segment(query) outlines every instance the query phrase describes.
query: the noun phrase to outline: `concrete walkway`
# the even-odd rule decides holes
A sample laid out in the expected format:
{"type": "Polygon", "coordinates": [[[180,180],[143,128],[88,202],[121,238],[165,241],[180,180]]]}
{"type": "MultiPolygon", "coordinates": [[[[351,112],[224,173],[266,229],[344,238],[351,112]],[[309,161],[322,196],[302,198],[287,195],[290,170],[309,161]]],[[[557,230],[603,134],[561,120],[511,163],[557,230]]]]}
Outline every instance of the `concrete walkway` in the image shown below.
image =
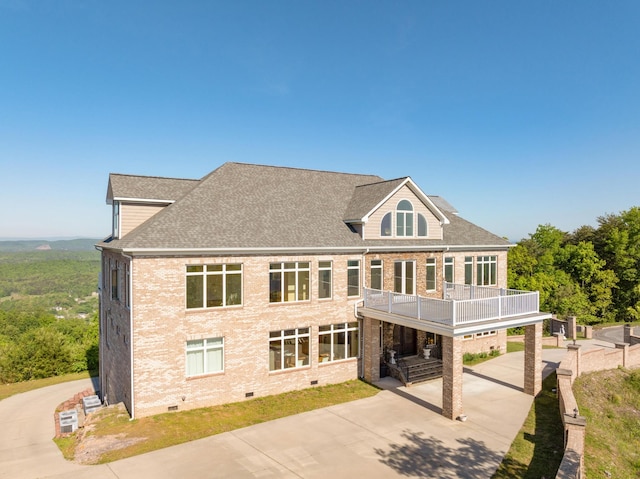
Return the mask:
{"type": "MultiPolygon", "coordinates": [[[[464,411],[468,418],[465,422],[447,420],[440,415],[442,380],[437,380],[407,388],[388,377],[378,383],[384,390],[373,397],[285,418],[184,444],[100,466],[82,466],[66,462],[51,439],[54,435],[53,410],[61,402],[90,385],[88,380],[54,386],[11,397],[0,402],[0,422],[3,426],[0,442],[0,478],[81,478],[104,479],[205,477],[210,478],[349,478],[358,477],[489,478],[499,465],[528,414],[533,398],[522,393],[524,353],[510,353],[465,370],[463,386],[464,411]]],[[[565,353],[563,349],[545,350],[543,356],[546,372],[552,372],[565,353]]],[[[585,348],[611,345],[604,342],[580,341],[585,348]]]]}

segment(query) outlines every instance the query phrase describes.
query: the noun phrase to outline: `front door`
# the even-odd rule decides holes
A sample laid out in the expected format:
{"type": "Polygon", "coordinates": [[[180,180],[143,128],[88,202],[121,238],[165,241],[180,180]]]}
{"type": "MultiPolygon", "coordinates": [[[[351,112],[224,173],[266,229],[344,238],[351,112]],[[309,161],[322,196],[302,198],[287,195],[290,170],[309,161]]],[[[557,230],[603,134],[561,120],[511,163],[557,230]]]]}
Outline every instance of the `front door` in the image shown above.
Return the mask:
{"type": "Polygon", "coordinates": [[[396,352],[396,357],[408,356],[417,354],[416,343],[417,332],[415,329],[398,325],[394,325],[393,344],[394,342],[393,348],[396,352]]]}

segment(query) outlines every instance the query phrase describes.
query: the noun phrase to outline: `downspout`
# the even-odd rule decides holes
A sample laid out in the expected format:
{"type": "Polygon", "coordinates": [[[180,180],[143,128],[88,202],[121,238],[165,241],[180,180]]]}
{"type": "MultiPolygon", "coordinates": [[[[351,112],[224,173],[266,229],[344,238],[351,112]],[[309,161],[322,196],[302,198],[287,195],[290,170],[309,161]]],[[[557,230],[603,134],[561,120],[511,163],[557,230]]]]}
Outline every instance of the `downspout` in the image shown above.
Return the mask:
{"type": "Polygon", "coordinates": [[[133,297],[133,257],[128,255],[123,252],[122,255],[129,260],[129,269],[128,288],[129,296],[128,294],[129,304],[130,338],[129,342],[130,346],[130,377],[131,399],[131,415],[130,420],[135,420],[135,405],[134,382],[134,356],[133,352],[134,348],[133,325],[133,304],[134,306],[133,297]]]}
{"type": "Polygon", "coordinates": [[[103,335],[104,305],[103,293],[104,291],[104,261],[103,250],[97,246],[94,247],[101,252],[100,261],[100,273],[98,286],[99,292],[99,369],[99,385],[101,392],[103,402],[106,393],[103,382],[104,378],[104,362],[101,358],[101,353],[104,349],[102,343],[103,339],[103,335]]]}
{"type": "MultiPolygon", "coordinates": [[[[363,292],[366,287],[366,263],[365,258],[369,251],[369,247],[362,253],[362,276],[363,292]]],[[[361,322],[362,326],[363,334],[361,335],[362,349],[363,355],[360,362],[360,372],[359,377],[362,378],[364,377],[364,340],[364,325],[363,321],[361,322]]],[[[364,304],[364,299],[363,301],[354,303],[354,315],[359,322],[361,319],[357,313],[358,305],[360,303],[364,304]]]]}

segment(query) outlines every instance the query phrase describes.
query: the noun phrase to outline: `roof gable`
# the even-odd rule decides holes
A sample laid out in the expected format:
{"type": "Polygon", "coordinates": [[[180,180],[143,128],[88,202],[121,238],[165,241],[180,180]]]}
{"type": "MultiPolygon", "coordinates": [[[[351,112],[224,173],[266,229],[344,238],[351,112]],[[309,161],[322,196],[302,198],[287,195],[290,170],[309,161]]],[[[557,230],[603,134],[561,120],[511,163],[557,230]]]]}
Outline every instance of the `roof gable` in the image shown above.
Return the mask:
{"type": "Polygon", "coordinates": [[[366,222],[371,215],[382,206],[397,192],[406,185],[426,207],[439,219],[441,224],[448,224],[449,221],[442,210],[436,205],[428,195],[424,194],[420,188],[416,185],[410,177],[396,179],[357,187],[345,215],[345,222],[362,223],[366,222]]]}
{"type": "Polygon", "coordinates": [[[107,192],[107,204],[112,204],[114,200],[119,201],[126,200],[139,202],[156,203],[172,203],[181,197],[199,183],[200,180],[131,175],[117,174],[113,173],[109,175],[109,182],[107,192]]]}

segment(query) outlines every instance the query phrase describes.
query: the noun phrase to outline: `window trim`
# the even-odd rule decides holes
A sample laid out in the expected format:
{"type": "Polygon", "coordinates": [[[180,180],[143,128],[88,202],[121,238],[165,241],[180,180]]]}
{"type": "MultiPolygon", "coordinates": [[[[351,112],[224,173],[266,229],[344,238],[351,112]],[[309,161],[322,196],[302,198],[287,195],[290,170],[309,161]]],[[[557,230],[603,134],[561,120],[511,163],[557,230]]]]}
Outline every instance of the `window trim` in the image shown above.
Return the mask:
{"type": "Polygon", "coordinates": [[[384,286],[383,265],[383,259],[372,259],[370,263],[370,273],[371,279],[370,283],[370,288],[377,290],[382,291],[384,286]],[[380,288],[375,288],[373,284],[373,274],[374,270],[378,271],[379,269],[380,288]],[[378,262],[378,264],[374,264],[374,262],[378,262]]]}
{"type": "Polygon", "coordinates": [[[286,329],[270,331],[268,339],[269,357],[269,362],[268,367],[269,373],[273,373],[309,367],[311,363],[312,350],[311,335],[311,326],[306,327],[286,329]],[[275,368],[276,362],[274,357],[274,369],[271,368],[271,351],[271,343],[280,342],[280,368],[275,368]],[[295,352],[292,366],[287,367],[287,356],[285,352],[285,345],[287,340],[293,340],[294,348],[295,352]],[[299,345],[303,343],[299,340],[307,338],[307,342],[309,351],[306,357],[306,364],[298,364],[300,360],[305,361],[299,357],[299,345]],[[284,334],[289,331],[294,331],[294,334],[284,334]],[[272,336],[278,332],[281,336],[272,336]]]}
{"type": "Polygon", "coordinates": [[[437,291],[437,258],[433,257],[430,258],[426,258],[425,267],[425,288],[427,292],[432,292],[437,291]],[[432,274],[434,279],[430,280],[429,278],[430,274],[432,274]],[[429,288],[431,282],[433,284],[433,288],[429,288]]]}
{"type": "Polygon", "coordinates": [[[407,199],[402,199],[396,204],[395,213],[396,224],[395,227],[396,237],[405,238],[415,237],[415,209],[411,201],[407,199]],[[407,203],[410,209],[399,209],[402,203],[407,203]],[[401,223],[399,218],[403,218],[401,223]]]}
{"type": "Polygon", "coordinates": [[[279,262],[273,262],[269,264],[269,304],[275,304],[309,302],[311,299],[311,265],[310,261],[281,261],[279,262]],[[294,300],[288,300],[287,292],[285,289],[284,273],[294,273],[294,300]],[[306,298],[299,299],[301,293],[300,286],[300,273],[307,272],[306,291],[306,298]],[[273,288],[273,281],[279,281],[280,285],[280,290],[276,292],[273,288]],[[272,279],[272,274],[280,273],[279,280],[272,279]],[[278,301],[273,299],[278,292],[280,296],[278,301]],[[284,266],[288,264],[295,264],[293,268],[284,266]],[[306,264],[306,267],[300,267],[301,264],[306,264]],[[279,265],[279,269],[274,267],[279,265]]]}
{"type": "Polygon", "coordinates": [[[356,298],[361,296],[361,263],[360,258],[356,260],[347,260],[347,298],[356,298]],[[357,285],[353,285],[350,283],[351,279],[357,277],[357,285]],[[353,288],[357,287],[357,294],[349,294],[353,288]],[[350,275],[350,272],[356,270],[357,270],[357,276],[350,275]],[[349,263],[357,263],[357,265],[351,264],[349,263]]]}
{"type": "Polygon", "coordinates": [[[333,261],[329,260],[322,260],[318,262],[318,300],[329,300],[333,298],[333,261]],[[329,291],[328,296],[322,296],[321,293],[322,290],[321,286],[323,281],[321,272],[328,272],[329,276],[328,281],[328,287],[329,291]],[[322,266],[323,263],[328,263],[328,266],[322,266]]]}
{"type": "Polygon", "coordinates": [[[225,343],[224,336],[220,337],[213,337],[197,339],[190,339],[185,342],[185,374],[186,378],[194,378],[217,374],[225,373],[225,343]],[[203,371],[202,373],[190,374],[188,369],[189,363],[188,356],[189,358],[189,352],[193,352],[195,351],[202,351],[203,355],[203,361],[202,365],[203,371]],[[214,350],[222,350],[222,356],[221,369],[213,371],[207,371],[208,359],[208,352],[214,350]],[[202,347],[196,347],[189,349],[189,342],[193,342],[195,341],[202,341],[203,343],[202,347]],[[208,341],[221,340],[221,344],[214,344],[208,347],[208,341]]]}
{"type": "Polygon", "coordinates": [[[358,321],[352,321],[354,322],[335,323],[328,325],[323,325],[319,326],[318,337],[318,360],[319,364],[351,360],[356,359],[360,357],[360,325],[358,321]],[[344,357],[335,359],[335,346],[336,342],[334,341],[335,335],[343,333],[345,338],[344,347],[344,357]],[[350,348],[350,343],[349,338],[351,337],[349,333],[355,331],[357,334],[355,341],[357,349],[355,356],[349,356],[350,348]],[[330,340],[329,344],[330,348],[329,353],[321,353],[321,345],[323,345],[320,340],[321,336],[329,336],[330,340]],[[322,327],[330,329],[321,330],[322,327]]]}
{"type": "Polygon", "coordinates": [[[395,260],[394,263],[394,292],[402,294],[411,295],[416,295],[416,260],[395,260]],[[400,277],[401,291],[398,291],[396,287],[397,285],[396,283],[398,279],[397,268],[401,264],[401,273],[400,277]],[[411,287],[412,291],[408,293],[406,288],[408,279],[412,280],[411,287]],[[410,278],[407,277],[407,273],[410,269],[412,277],[410,278]]]}
{"type": "Polygon", "coordinates": [[[210,263],[206,264],[185,264],[185,309],[189,311],[235,307],[239,307],[243,306],[244,296],[244,267],[242,263],[210,263]],[[189,307],[188,282],[188,277],[198,277],[202,277],[202,306],[189,307]],[[208,281],[209,276],[221,276],[222,290],[222,304],[208,306],[208,281]],[[227,304],[227,280],[229,276],[236,276],[240,276],[240,299],[238,304],[227,304]],[[201,267],[203,271],[189,271],[189,268],[194,268],[201,267]],[[220,271],[208,270],[209,267],[221,267],[220,271]],[[239,267],[239,270],[229,270],[228,267],[239,267]]]}
{"type": "Polygon", "coordinates": [[[497,275],[497,255],[476,256],[476,285],[481,286],[497,286],[498,282],[497,275]],[[488,281],[485,283],[485,277],[488,276],[488,281]]]}
{"type": "Polygon", "coordinates": [[[455,257],[450,256],[448,257],[444,257],[443,262],[443,278],[445,282],[451,283],[455,283],[455,257]],[[450,278],[446,271],[450,270],[450,278]]]}

